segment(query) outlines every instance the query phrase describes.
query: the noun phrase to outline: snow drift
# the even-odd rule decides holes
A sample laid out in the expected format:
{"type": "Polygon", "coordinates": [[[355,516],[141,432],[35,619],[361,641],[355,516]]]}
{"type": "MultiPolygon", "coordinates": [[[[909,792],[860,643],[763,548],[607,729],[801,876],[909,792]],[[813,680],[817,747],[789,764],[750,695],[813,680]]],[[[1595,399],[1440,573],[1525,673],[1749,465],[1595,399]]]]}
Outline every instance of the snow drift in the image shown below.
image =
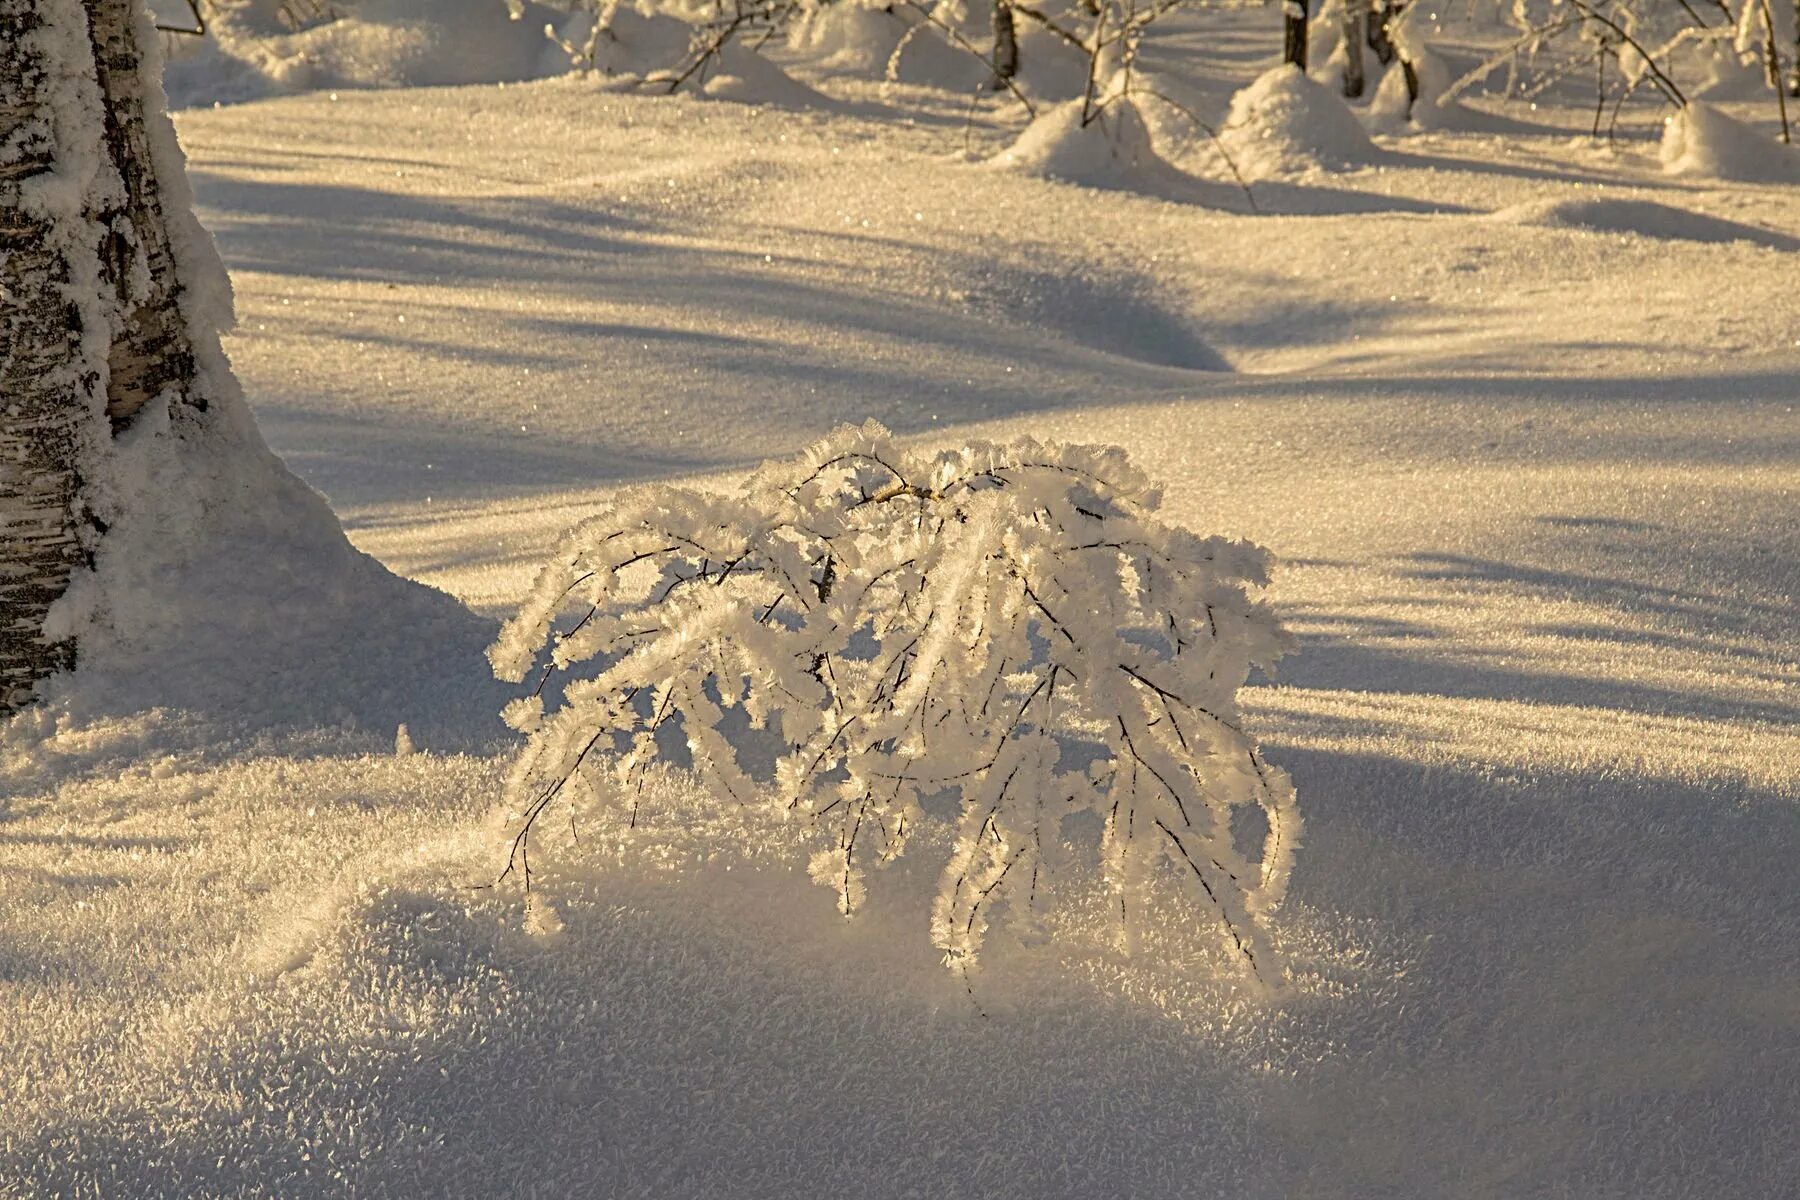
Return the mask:
{"type": "Polygon", "coordinates": [[[1559,198],[1531,201],[1509,206],[1491,214],[1491,220],[1523,225],[1583,230],[1605,234],[1633,234],[1647,238],[1717,244],[1741,241],[1783,250],[1800,249],[1800,239],[1771,230],[1650,201],[1615,198],[1559,198]]]}

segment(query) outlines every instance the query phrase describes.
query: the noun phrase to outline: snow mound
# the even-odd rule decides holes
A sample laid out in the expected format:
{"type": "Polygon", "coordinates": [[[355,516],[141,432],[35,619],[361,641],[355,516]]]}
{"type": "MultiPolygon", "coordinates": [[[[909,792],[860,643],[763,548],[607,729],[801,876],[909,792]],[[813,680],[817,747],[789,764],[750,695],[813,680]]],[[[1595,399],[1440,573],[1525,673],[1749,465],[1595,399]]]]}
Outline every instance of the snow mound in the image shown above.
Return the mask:
{"type": "Polygon", "coordinates": [[[995,167],[1070,184],[1085,184],[1097,187],[1122,187],[1186,178],[1157,152],[1137,105],[1119,98],[1090,116],[1083,100],[1060,104],[1028,125],[1017,141],[993,158],[995,167]]]}
{"type": "Polygon", "coordinates": [[[1800,240],[1758,227],[1648,201],[1607,198],[1555,198],[1512,205],[1492,213],[1490,219],[1511,224],[1585,230],[1599,233],[1630,234],[1656,239],[1710,243],[1748,242],[1780,249],[1800,249],[1800,240]]]}
{"type": "Polygon", "coordinates": [[[795,79],[779,66],[749,47],[734,42],[722,47],[715,63],[705,75],[700,91],[708,98],[787,108],[830,107],[833,102],[817,90],[795,79]]]}
{"type": "Polygon", "coordinates": [[[1290,64],[1269,71],[1232,97],[1229,114],[1219,138],[1246,180],[1300,174],[1313,170],[1353,168],[1374,161],[1380,154],[1345,101],[1290,64]]]}
{"type": "Polygon", "coordinates": [[[546,22],[562,14],[535,4],[519,3],[514,16],[502,0],[350,0],[325,7],[337,17],[292,33],[279,22],[276,0],[254,0],[238,6],[222,6],[208,13],[209,37],[179,42],[164,74],[171,107],[249,100],[267,95],[333,88],[377,88],[479,84],[528,80],[545,74],[546,22]]]}
{"type": "Polygon", "coordinates": [[[234,398],[200,413],[171,415],[166,405],[147,410],[121,440],[107,487],[124,516],[109,529],[92,572],[77,578],[51,618],[81,646],[76,671],[47,685],[40,710],[7,736],[15,770],[106,761],[146,735],[161,745],[202,745],[285,732],[329,730],[335,740],[390,746],[402,721],[428,749],[485,747],[505,735],[481,710],[493,701],[479,653],[493,626],[444,593],[401,579],[347,542],[325,500],[299,480],[265,447],[246,406],[234,398]],[[137,730],[146,713],[157,713],[152,733],[137,730]]]}
{"type": "Polygon", "coordinates": [[[1729,116],[1712,104],[1694,101],[1666,123],[1659,154],[1666,174],[1732,181],[1757,182],[1800,182],[1800,158],[1791,147],[1781,145],[1764,133],[1729,116]]]}

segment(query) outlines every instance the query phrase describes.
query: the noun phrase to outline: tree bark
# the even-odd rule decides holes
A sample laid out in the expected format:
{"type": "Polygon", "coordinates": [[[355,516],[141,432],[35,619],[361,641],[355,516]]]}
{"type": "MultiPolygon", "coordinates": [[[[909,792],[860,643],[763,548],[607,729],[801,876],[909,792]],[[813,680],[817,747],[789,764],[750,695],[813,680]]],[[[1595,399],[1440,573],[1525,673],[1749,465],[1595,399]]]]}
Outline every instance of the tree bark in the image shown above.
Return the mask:
{"type": "Polygon", "coordinates": [[[1284,26],[1284,39],[1283,62],[1297,66],[1303,71],[1307,70],[1308,0],[1283,0],[1284,26]]]}
{"type": "Polygon", "coordinates": [[[1014,78],[1018,70],[1019,56],[1015,17],[1009,0],[993,0],[992,25],[994,38],[993,67],[997,80],[1008,81],[1014,78]]]}
{"type": "Polygon", "coordinates": [[[4,342],[0,355],[0,714],[24,706],[44,678],[73,664],[78,647],[45,628],[50,609],[91,556],[105,527],[89,506],[85,482],[101,468],[110,435],[165,391],[173,403],[201,404],[194,392],[195,362],[149,139],[141,50],[143,0],[0,0],[0,145],[18,148],[0,164],[0,299],[4,307],[4,342]]]}
{"type": "Polygon", "coordinates": [[[105,133],[107,154],[124,187],[118,206],[98,215],[110,233],[103,247],[102,278],[119,296],[121,314],[109,355],[107,413],[114,428],[121,428],[145,405],[167,389],[173,389],[180,401],[205,406],[193,393],[194,354],[179,304],[180,286],[147,132],[141,49],[138,42],[141,0],[86,0],[98,80],[105,107],[105,133]]]}
{"type": "Polygon", "coordinates": [[[1389,24],[1399,13],[1400,7],[1396,0],[1375,0],[1371,19],[1368,23],[1368,44],[1382,66],[1389,65],[1397,54],[1389,34],[1389,24]]]}
{"type": "Polygon", "coordinates": [[[1343,78],[1343,94],[1350,99],[1360,98],[1365,91],[1364,44],[1368,37],[1369,10],[1364,0],[1346,0],[1342,20],[1342,41],[1345,52],[1345,62],[1343,78]]]}

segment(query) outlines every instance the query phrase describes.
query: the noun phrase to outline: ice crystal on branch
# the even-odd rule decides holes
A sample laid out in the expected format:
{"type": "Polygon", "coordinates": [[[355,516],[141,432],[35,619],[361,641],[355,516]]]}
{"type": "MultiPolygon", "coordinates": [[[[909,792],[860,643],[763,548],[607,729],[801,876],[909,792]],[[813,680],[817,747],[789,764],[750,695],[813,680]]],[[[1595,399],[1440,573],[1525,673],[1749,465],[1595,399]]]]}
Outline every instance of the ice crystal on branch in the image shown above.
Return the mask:
{"type": "Polygon", "coordinates": [[[1240,724],[1234,697],[1252,665],[1271,664],[1291,643],[1257,590],[1267,583],[1268,554],[1246,542],[1197,535],[1158,520],[1159,494],[1117,448],[984,442],[924,458],[874,424],[840,428],[793,460],[766,465],[731,496],[665,486],[640,491],[580,526],[564,542],[490,652],[497,675],[537,690],[506,709],[509,722],[531,736],[509,782],[518,816],[511,863],[528,872],[532,825],[551,804],[604,787],[633,805],[647,766],[683,735],[694,766],[726,800],[775,804],[824,840],[810,867],[847,916],[864,902],[864,867],[900,856],[931,795],[960,792],[961,821],[932,914],[932,937],[953,967],[972,967],[995,911],[1029,914],[1061,863],[1063,817],[1086,810],[1103,820],[1103,871],[1125,917],[1154,872],[1168,870],[1260,981],[1281,981],[1266,922],[1284,890],[1301,825],[1287,776],[1267,764],[1240,724]],[[1245,804],[1262,809],[1268,833],[1255,860],[1237,849],[1230,814],[1245,804]],[[568,676],[560,709],[547,716],[536,698],[553,677],[568,676]]]}

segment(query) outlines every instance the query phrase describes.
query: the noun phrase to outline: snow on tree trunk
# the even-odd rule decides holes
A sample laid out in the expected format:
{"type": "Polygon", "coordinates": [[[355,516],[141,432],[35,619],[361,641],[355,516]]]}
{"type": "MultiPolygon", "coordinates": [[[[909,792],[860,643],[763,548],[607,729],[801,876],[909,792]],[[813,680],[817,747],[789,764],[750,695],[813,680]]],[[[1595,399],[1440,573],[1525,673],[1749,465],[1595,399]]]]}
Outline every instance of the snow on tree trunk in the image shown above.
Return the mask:
{"type": "Polygon", "coordinates": [[[73,662],[73,642],[44,636],[45,616],[88,556],[90,528],[82,497],[83,468],[94,456],[104,410],[112,308],[100,267],[103,226],[94,216],[114,190],[102,166],[102,101],[94,75],[85,14],[76,0],[0,0],[0,202],[0,284],[5,290],[5,344],[0,369],[0,602],[0,713],[27,701],[37,681],[73,662]]]}
{"type": "Polygon", "coordinates": [[[28,702],[38,681],[74,663],[75,639],[49,628],[50,613],[77,571],[88,565],[107,522],[107,500],[91,484],[105,472],[111,434],[125,429],[152,400],[203,411],[191,317],[184,309],[183,279],[166,214],[167,175],[183,170],[142,48],[152,36],[141,0],[0,0],[0,118],[11,157],[0,166],[0,275],[8,294],[0,437],[0,531],[6,554],[0,577],[0,713],[28,702]]]}
{"type": "Polygon", "coordinates": [[[183,157],[162,98],[158,41],[142,0],[0,0],[0,286],[6,290],[0,402],[0,715],[36,701],[76,719],[160,707],[239,728],[393,729],[401,721],[430,738],[490,736],[492,706],[457,663],[477,664],[490,625],[444,595],[397,578],[349,544],[325,500],[292,475],[264,443],[219,341],[232,322],[230,285],[212,242],[195,217],[183,157]]]}

